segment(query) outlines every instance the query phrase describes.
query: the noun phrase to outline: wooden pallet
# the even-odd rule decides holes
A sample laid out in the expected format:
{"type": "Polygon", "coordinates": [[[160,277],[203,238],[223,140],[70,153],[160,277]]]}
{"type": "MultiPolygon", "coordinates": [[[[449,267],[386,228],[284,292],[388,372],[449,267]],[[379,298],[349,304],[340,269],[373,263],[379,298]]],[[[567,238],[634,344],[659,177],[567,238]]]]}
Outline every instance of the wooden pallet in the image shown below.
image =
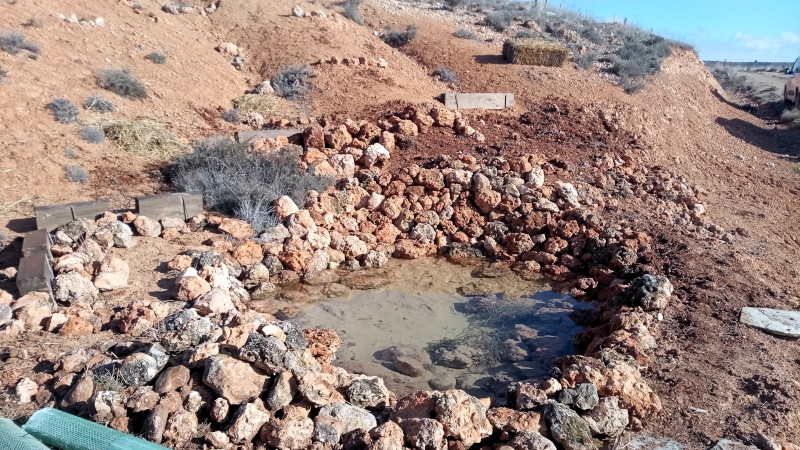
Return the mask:
{"type": "Polygon", "coordinates": [[[111,210],[108,200],[96,200],[98,201],[70,203],[57,205],[35,206],[36,225],[37,229],[43,229],[54,230],[59,227],[80,218],[86,218],[95,219],[104,212],[111,210]]]}
{"type": "Polygon", "coordinates": [[[201,193],[172,193],[167,194],[136,197],[136,205],[138,214],[156,220],[160,220],[167,217],[175,217],[187,220],[196,215],[203,213],[203,198],[201,193]]]}
{"type": "Polygon", "coordinates": [[[471,109],[480,108],[490,110],[500,110],[514,105],[514,93],[444,93],[444,103],[448,108],[457,109],[471,109]]]}

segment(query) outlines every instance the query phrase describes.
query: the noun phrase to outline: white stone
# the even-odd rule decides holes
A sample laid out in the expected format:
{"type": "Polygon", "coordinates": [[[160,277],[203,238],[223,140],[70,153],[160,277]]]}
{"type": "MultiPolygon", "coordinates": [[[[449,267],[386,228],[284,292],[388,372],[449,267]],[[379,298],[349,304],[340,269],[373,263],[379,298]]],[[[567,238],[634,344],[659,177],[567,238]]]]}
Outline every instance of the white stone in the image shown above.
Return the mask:
{"type": "Polygon", "coordinates": [[[786,336],[795,338],[800,337],[800,312],[765,308],[744,307],[741,311],[740,320],[741,322],[774,334],[782,336],[786,336]]]}

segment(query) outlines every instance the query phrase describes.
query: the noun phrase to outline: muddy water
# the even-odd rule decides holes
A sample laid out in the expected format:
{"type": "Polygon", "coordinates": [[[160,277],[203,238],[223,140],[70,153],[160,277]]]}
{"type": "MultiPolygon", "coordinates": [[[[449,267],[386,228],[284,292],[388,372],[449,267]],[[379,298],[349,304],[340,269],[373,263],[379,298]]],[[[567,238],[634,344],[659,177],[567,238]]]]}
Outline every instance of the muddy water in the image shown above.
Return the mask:
{"type": "Polygon", "coordinates": [[[560,356],[573,352],[572,338],[580,329],[568,316],[573,310],[592,307],[557,291],[557,287],[542,280],[525,280],[504,267],[476,262],[458,264],[432,258],[413,261],[391,260],[386,268],[331,277],[310,285],[302,285],[269,301],[274,307],[305,327],[326,327],[336,329],[343,341],[334,363],[350,371],[380,376],[386,380],[387,386],[399,395],[422,389],[445,389],[457,387],[476,395],[487,396],[502,395],[507,384],[513,381],[545,378],[553,361],[560,356]]]}

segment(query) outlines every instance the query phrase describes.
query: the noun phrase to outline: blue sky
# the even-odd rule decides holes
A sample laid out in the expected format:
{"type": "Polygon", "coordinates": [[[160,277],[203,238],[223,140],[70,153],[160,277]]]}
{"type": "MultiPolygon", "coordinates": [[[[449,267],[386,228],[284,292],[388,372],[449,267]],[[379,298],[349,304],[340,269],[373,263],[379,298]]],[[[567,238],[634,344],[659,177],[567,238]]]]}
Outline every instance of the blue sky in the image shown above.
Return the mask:
{"type": "Polygon", "coordinates": [[[597,0],[548,0],[548,6],[555,7],[559,6],[593,16],[600,20],[624,19],[663,36],[694,44],[702,60],[754,61],[775,62],[794,61],[800,54],[800,0],[597,0]]]}

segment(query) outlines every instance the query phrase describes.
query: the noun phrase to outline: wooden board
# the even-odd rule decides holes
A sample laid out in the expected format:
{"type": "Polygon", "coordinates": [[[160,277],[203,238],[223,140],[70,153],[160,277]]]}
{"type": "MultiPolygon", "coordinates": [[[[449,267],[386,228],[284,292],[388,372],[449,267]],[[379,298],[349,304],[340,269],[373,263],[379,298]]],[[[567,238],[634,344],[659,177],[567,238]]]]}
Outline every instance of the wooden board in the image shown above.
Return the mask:
{"type": "Polygon", "coordinates": [[[203,203],[202,194],[194,193],[173,193],[169,194],[136,197],[136,203],[138,214],[145,216],[154,220],[160,220],[167,217],[172,217],[181,218],[187,220],[195,215],[203,213],[203,203]]]}
{"type": "Polygon", "coordinates": [[[740,321],[754,327],[777,335],[795,338],[800,337],[800,312],[787,310],[782,310],[767,308],[744,307],[741,311],[740,316],[740,321]]]}
{"type": "Polygon", "coordinates": [[[236,141],[242,143],[250,143],[256,140],[263,139],[274,139],[280,136],[285,136],[291,139],[292,138],[298,135],[302,136],[303,129],[295,128],[290,129],[259,130],[249,131],[237,131],[235,134],[236,141]]]}
{"type": "Polygon", "coordinates": [[[44,228],[29,233],[24,237],[21,251],[24,256],[30,256],[37,253],[43,253],[47,256],[48,260],[52,261],[52,255],[50,250],[51,244],[50,233],[44,228]]]}
{"type": "Polygon", "coordinates": [[[111,210],[110,203],[106,200],[97,200],[97,201],[73,203],[69,204],[72,208],[74,219],[85,218],[94,220],[103,213],[111,210]]]}
{"type": "Polygon", "coordinates": [[[52,281],[54,277],[51,265],[45,253],[37,253],[30,256],[26,256],[20,259],[16,280],[17,287],[21,296],[34,291],[49,293],[52,298],[52,281]]]}
{"type": "Polygon", "coordinates": [[[34,208],[36,220],[36,225],[37,229],[44,229],[53,230],[74,220],[72,209],[70,205],[64,205],[37,206],[34,208]]]}
{"type": "Polygon", "coordinates": [[[95,219],[104,212],[111,210],[108,200],[96,200],[98,201],[70,203],[57,205],[37,206],[34,208],[35,212],[37,229],[44,229],[53,230],[74,220],[80,218],[86,218],[95,219]]]}
{"type": "Polygon", "coordinates": [[[514,93],[444,93],[444,103],[447,107],[455,109],[471,109],[480,108],[490,110],[500,110],[514,105],[514,93]]]}

